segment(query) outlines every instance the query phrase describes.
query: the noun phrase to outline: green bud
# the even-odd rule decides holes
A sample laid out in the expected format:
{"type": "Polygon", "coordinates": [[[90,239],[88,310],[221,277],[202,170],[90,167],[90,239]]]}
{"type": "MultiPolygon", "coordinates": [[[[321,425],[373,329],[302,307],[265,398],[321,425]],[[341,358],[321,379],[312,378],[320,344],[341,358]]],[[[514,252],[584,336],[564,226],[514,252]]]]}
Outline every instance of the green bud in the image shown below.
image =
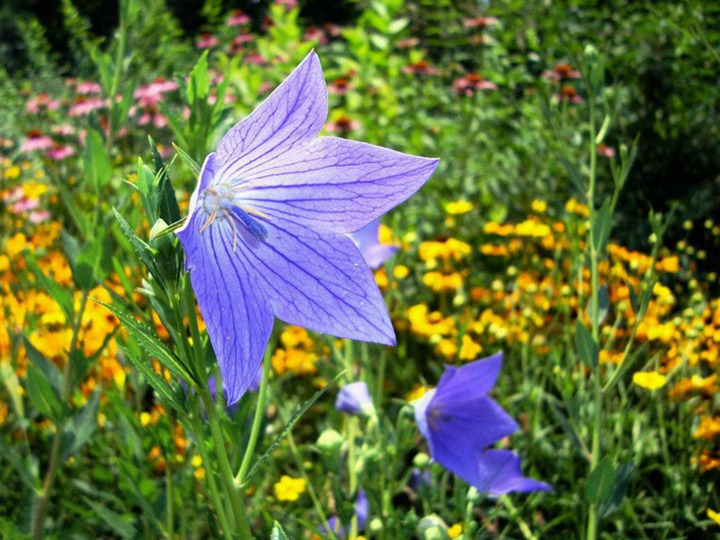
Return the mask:
{"type": "Polygon", "coordinates": [[[343,442],[343,437],[339,432],[333,429],[327,429],[321,433],[317,440],[317,447],[326,459],[326,464],[329,469],[335,469],[339,466],[341,449],[343,442]]]}
{"type": "Polygon", "coordinates": [[[380,533],[383,529],[383,523],[381,519],[377,517],[371,520],[368,525],[368,532],[373,533],[380,533]]]}
{"type": "Polygon", "coordinates": [[[413,460],[413,465],[418,468],[425,469],[429,466],[430,462],[430,458],[428,454],[421,452],[416,454],[413,460]]]}
{"type": "Polygon", "coordinates": [[[419,538],[423,540],[448,540],[447,530],[447,526],[443,520],[438,516],[434,514],[432,514],[422,518],[417,525],[417,530],[419,538]]]}
{"type": "Polygon", "coordinates": [[[589,64],[596,62],[598,58],[598,52],[596,48],[592,45],[587,45],[585,48],[583,53],[585,61],[589,64]]]}

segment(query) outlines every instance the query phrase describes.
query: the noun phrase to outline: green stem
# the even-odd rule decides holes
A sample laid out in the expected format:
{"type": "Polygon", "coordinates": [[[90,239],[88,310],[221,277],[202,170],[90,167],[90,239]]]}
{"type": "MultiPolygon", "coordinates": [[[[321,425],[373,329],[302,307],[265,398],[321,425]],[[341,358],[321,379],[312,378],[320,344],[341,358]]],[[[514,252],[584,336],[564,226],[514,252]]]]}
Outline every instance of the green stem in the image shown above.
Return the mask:
{"type": "Polygon", "coordinates": [[[263,375],[258,395],[258,399],[251,429],[250,435],[240,468],[234,479],[236,485],[243,485],[250,466],[254,450],[256,446],[266,407],[268,380],[269,380],[271,364],[270,363],[270,354],[268,349],[264,355],[263,366],[263,375]]]}
{"type": "Polygon", "coordinates": [[[237,530],[241,540],[249,540],[253,539],[241,493],[234,481],[234,477],[225,445],[225,441],[212,397],[211,397],[206,384],[200,393],[207,414],[214,445],[219,471],[226,495],[230,501],[232,510],[237,524],[237,530]]]}
{"type": "Polygon", "coordinates": [[[193,408],[190,415],[191,424],[198,443],[198,449],[203,460],[203,464],[206,471],[206,476],[210,493],[218,515],[218,519],[225,535],[229,536],[234,529],[230,524],[224,502],[219,493],[212,467],[212,462],[208,454],[206,442],[204,436],[204,428],[201,421],[202,413],[197,398],[191,401],[193,408]]]}
{"type": "MultiPolygon", "coordinates": [[[[599,345],[599,286],[598,251],[593,239],[593,229],[596,223],[595,198],[597,167],[596,129],[595,118],[594,96],[589,96],[590,128],[590,164],[588,198],[588,204],[590,223],[590,228],[588,232],[588,244],[590,249],[591,283],[590,316],[591,333],[594,342],[599,345]]],[[[592,373],[593,385],[593,420],[590,462],[590,472],[596,467],[600,460],[600,443],[602,420],[602,387],[600,379],[601,374],[599,365],[597,361],[592,373]]],[[[587,524],[587,540],[596,540],[599,521],[598,516],[598,507],[596,503],[590,503],[587,524]]]]}
{"type": "Polygon", "coordinates": [[[534,535],[532,531],[528,525],[522,518],[520,513],[513,503],[510,497],[505,495],[500,498],[501,502],[505,505],[513,519],[515,520],[523,535],[526,540],[537,540],[537,536],[534,535]]]}

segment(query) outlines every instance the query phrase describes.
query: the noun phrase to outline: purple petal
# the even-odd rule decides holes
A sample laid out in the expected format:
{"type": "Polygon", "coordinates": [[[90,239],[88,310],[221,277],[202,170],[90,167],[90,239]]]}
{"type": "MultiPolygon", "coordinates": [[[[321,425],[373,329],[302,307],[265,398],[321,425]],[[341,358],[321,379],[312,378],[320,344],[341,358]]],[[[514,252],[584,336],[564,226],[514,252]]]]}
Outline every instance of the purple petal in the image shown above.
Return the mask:
{"type": "Polygon", "coordinates": [[[481,453],[478,457],[476,477],[472,481],[465,479],[480,491],[497,495],[507,494],[511,492],[549,491],[553,488],[547,483],[522,476],[519,456],[510,450],[489,450],[481,453]]]}
{"type": "Polygon", "coordinates": [[[363,380],[347,384],[342,387],[339,392],[335,404],[335,408],[340,411],[350,415],[360,415],[374,412],[374,406],[367,385],[363,380]]]}
{"type": "Polygon", "coordinates": [[[217,150],[219,167],[218,175],[225,181],[247,178],[246,171],[254,170],[275,159],[288,151],[314,139],[320,132],[327,118],[327,91],[319,59],[312,51],[275,91],[247,117],[228,131],[219,144],[217,150]]]}
{"type": "Polygon", "coordinates": [[[382,296],[372,275],[357,248],[347,236],[330,233],[321,234],[301,226],[265,219],[269,240],[249,245],[246,236],[240,240],[247,245],[238,248],[258,276],[253,285],[264,289],[276,316],[284,322],[335,336],[393,345],[395,341],[394,331],[382,296]]]}
{"type": "Polygon", "coordinates": [[[440,388],[428,407],[427,414],[430,435],[428,441],[432,457],[437,461],[451,470],[453,470],[448,464],[464,460],[467,453],[483,449],[516,431],[518,427],[514,420],[493,399],[486,397],[477,397],[472,400],[466,400],[456,406],[441,399],[440,388]]]}
{"type": "Polygon", "coordinates": [[[358,247],[362,254],[366,262],[371,269],[377,269],[398,250],[398,246],[379,244],[379,233],[380,219],[375,219],[363,228],[348,235],[358,247]]]}
{"type": "Polygon", "coordinates": [[[433,173],[439,160],[409,155],[369,144],[332,137],[322,137],[305,146],[299,147],[261,166],[244,167],[242,179],[247,182],[247,191],[242,195],[257,209],[271,216],[311,227],[316,230],[348,233],[358,230],[414,194],[433,173]]]}
{"type": "Polygon", "coordinates": [[[503,353],[499,352],[492,356],[466,364],[460,367],[447,366],[438,384],[438,389],[441,389],[442,399],[458,404],[466,400],[473,400],[476,396],[487,395],[496,383],[502,365],[503,353]]]}
{"type": "Polygon", "coordinates": [[[233,248],[233,231],[228,221],[217,221],[200,235],[202,212],[189,219],[185,227],[177,233],[186,253],[186,266],[207,328],[207,332],[218,360],[229,405],[236,403],[253,381],[258,371],[273,325],[273,315],[268,301],[260,295],[256,285],[259,278],[255,270],[233,248]]]}

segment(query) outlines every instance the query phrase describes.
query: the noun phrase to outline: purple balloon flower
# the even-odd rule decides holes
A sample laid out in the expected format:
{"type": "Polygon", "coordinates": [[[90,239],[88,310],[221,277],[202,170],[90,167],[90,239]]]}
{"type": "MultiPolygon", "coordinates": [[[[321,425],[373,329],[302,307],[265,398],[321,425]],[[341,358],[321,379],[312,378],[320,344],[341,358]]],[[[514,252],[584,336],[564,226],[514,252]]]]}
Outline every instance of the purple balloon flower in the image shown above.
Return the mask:
{"type": "Polygon", "coordinates": [[[502,352],[482,360],[459,367],[447,366],[436,388],[426,393],[415,405],[415,416],[419,429],[428,443],[431,455],[434,460],[482,492],[499,495],[514,491],[536,491],[552,489],[548,484],[521,476],[519,457],[511,451],[486,449],[492,444],[516,431],[519,427],[503,408],[487,395],[496,382],[502,363],[502,352]]]}
{"type": "Polygon", "coordinates": [[[339,392],[335,404],[335,408],[350,415],[372,415],[375,411],[373,403],[367,385],[363,380],[343,385],[339,392]]]}
{"type": "Polygon", "coordinates": [[[230,404],[238,400],[250,384],[258,368],[276,317],[285,322],[341,337],[394,345],[396,339],[387,309],[372,274],[347,234],[356,231],[415,193],[433,173],[438,160],[412,156],[368,144],[331,137],[317,137],[327,118],[327,92],[318,57],[313,51],[253,113],[231,129],[204,162],[185,225],[176,232],[186,252],[186,264],[219,364],[230,404]]]}
{"type": "Polygon", "coordinates": [[[379,243],[379,234],[380,220],[376,219],[358,231],[350,234],[350,237],[357,246],[362,254],[368,266],[372,269],[377,269],[398,250],[397,246],[379,243]]]}

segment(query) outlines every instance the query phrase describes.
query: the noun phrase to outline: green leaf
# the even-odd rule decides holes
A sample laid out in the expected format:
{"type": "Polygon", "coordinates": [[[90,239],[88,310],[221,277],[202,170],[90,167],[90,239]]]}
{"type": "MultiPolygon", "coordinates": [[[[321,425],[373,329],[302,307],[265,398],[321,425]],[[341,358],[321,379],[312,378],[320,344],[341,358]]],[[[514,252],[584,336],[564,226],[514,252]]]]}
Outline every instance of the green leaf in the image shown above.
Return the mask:
{"type": "Polygon", "coordinates": [[[138,321],[131,315],[117,306],[111,305],[95,300],[99,304],[105,307],[113,313],[123,324],[128,331],[129,335],[143,348],[148,355],[155,358],[174,375],[196,386],[199,383],[189,370],[185,367],[180,359],[171,351],[166,346],[162,341],[158,339],[151,329],[138,321]]]}
{"type": "Polygon", "coordinates": [[[272,453],[282,441],[291,431],[295,424],[306,411],[326,392],[330,385],[329,385],[316,392],[306,401],[302,405],[297,408],[285,426],[269,446],[262,456],[260,456],[245,478],[241,480],[243,484],[253,476],[264,462],[269,458],[272,453]]]}
{"type": "Polygon", "coordinates": [[[71,456],[76,454],[89,440],[96,429],[97,425],[97,414],[99,403],[99,392],[95,391],[91,396],[83,408],[72,419],[63,432],[61,442],[61,461],[63,462],[71,456]]]}
{"type": "Polygon", "coordinates": [[[575,341],[576,349],[581,360],[588,366],[593,368],[598,365],[599,347],[595,342],[587,329],[580,320],[577,320],[575,326],[575,341]]]}
{"type": "Polygon", "coordinates": [[[181,394],[174,388],[162,377],[155,372],[149,362],[139,358],[125,347],[119,345],[119,348],[125,355],[128,361],[140,371],[144,376],[146,380],[158,394],[163,404],[168,405],[177,411],[183,413],[187,412],[181,394]]]}
{"type": "Polygon", "coordinates": [[[592,237],[593,245],[597,253],[603,253],[609,238],[612,228],[612,213],[610,200],[606,200],[605,202],[597,213],[591,226],[592,228],[592,237]]]}
{"type": "Polygon", "coordinates": [[[586,483],[584,493],[586,501],[590,503],[603,504],[607,501],[611,495],[616,476],[610,456],[605,456],[591,472],[586,483]]]}
{"type": "Polygon", "coordinates": [[[607,517],[620,507],[623,499],[631,476],[634,470],[634,466],[633,462],[629,462],[618,467],[615,473],[615,480],[613,484],[612,489],[606,504],[601,511],[600,514],[601,519],[607,517]]]}
{"type": "Polygon", "coordinates": [[[88,183],[93,186],[96,192],[99,192],[108,181],[110,177],[112,169],[111,159],[105,149],[103,137],[100,132],[89,127],[86,132],[86,146],[84,158],[85,174],[88,183]]]}
{"type": "Polygon", "coordinates": [[[19,475],[22,481],[33,491],[36,489],[39,482],[37,478],[32,474],[32,470],[27,467],[21,458],[12,447],[7,444],[4,440],[0,438],[0,456],[8,462],[16,471],[19,475]]]}
{"type": "Polygon", "coordinates": [[[275,521],[271,533],[270,540],[289,540],[287,535],[282,527],[279,522],[275,521]]]}
{"type": "Polygon", "coordinates": [[[196,101],[205,100],[209,95],[209,84],[210,84],[208,72],[208,51],[205,51],[200,58],[190,73],[190,79],[187,88],[188,103],[192,104],[196,101]]]}
{"type": "Polygon", "coordinates": [[[43,356],[42,353],[35,348],[27,337],[23,336],[23,342],[28,358],[33,366],[39,370],[52,387],[56,395],[61,396],[64,384],[64,376],[57,366],[43,356]]]}
{"type": "Polygon", "coordinates": [[[86,504],[91,507],[100,518],[109,526],[113,533],[124,539],[132,539],[136,537],[137,533],[134,526],[128,519],[100,504],[84,496],[83,498],[86,504]]]}
{"type": "Polygon", "coordinates": [[[201,169],[200,165],[190,156],[187,152],[177,145],[173,143],[173,146],[177,154],[181,159],[193,172],[195,176],[199,176],[201,169]]]}
{"type": "Polygon", "coordinates": [[[127,221],[113,208],[114,215],[118,222],[123,233],[130,242],[138,256],[151,274],[160,284],[164,286],[164,281],[162,273],[155,260],[157,251],[137,236],[127,221]]]}
{"type": "Polygon", "coordinates": [[[65,410],[64,406],[50,383],[39,369],[31,364],[27,366],[27,372],[26,389],[30,400],[33,405],[40,413],[57,422],[63,417],[65,410]]]}

